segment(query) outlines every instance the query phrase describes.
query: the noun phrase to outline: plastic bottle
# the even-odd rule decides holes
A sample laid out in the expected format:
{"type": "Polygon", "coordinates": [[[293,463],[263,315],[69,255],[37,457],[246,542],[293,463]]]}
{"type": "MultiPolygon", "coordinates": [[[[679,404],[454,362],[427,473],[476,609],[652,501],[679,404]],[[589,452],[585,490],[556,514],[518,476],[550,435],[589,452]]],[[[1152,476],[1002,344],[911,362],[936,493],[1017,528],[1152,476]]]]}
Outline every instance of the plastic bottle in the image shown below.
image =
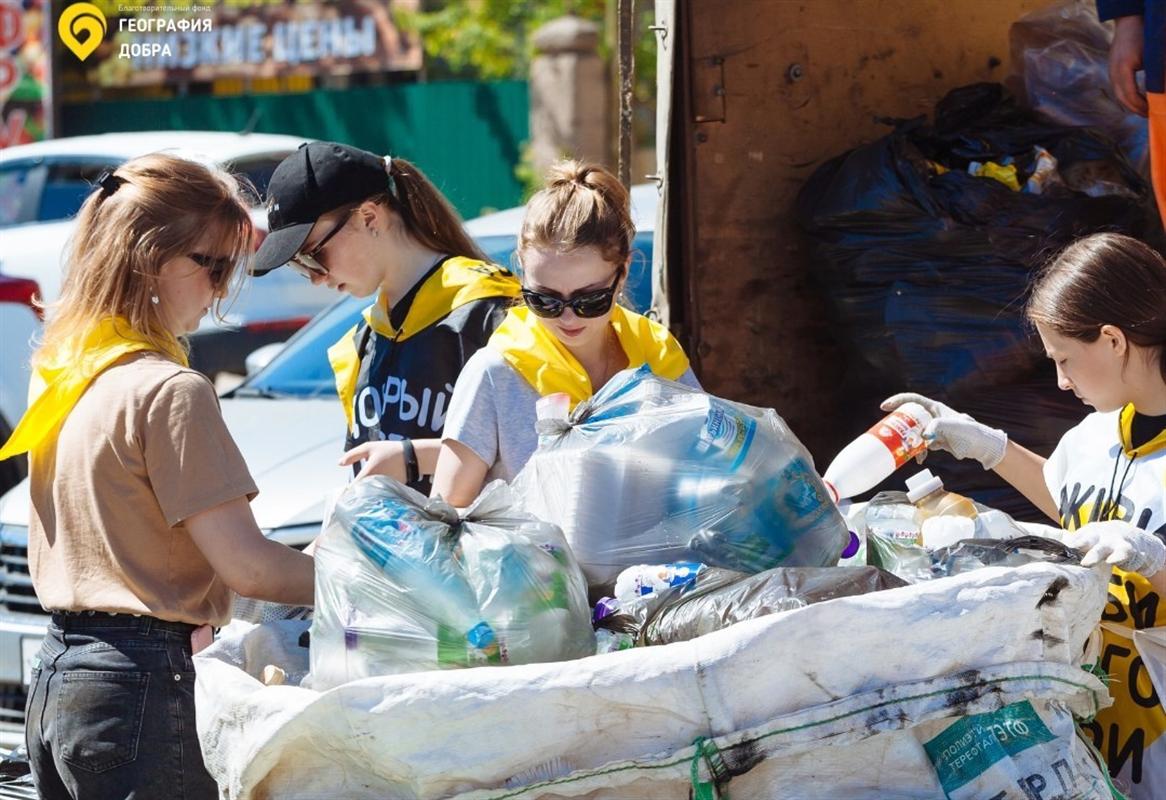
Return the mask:
{"type": "Polygon", "coordinates": [[[962,539],[975,537],[975,523],[978,513],[973,501],[966,497],[945,490],[941,479],[926,469],[905,481],[908,488],[907,499],[916,506],[916,519],[920,527],[920,543],[931,550],[949,546],[962,539]]]}
{"type": "Polygon", "coordinates": [[[909,402],[902,405],[849,444],[836,456],[822,477],[835,502],[863,493],[872,488],[909,460],[924,451],[928,447],[921,434],[933,417],[921,405],[909,402]]]}
{"type": "Polygon", "coordinates": [[[932,517],[941,516],[959,516],[975,519],[978,513],[973,502],[967,497],[945,490],[942,480],[926,469],[907,479],[907,499],[917,507],[917,519],[920,524],[932,517]]]}

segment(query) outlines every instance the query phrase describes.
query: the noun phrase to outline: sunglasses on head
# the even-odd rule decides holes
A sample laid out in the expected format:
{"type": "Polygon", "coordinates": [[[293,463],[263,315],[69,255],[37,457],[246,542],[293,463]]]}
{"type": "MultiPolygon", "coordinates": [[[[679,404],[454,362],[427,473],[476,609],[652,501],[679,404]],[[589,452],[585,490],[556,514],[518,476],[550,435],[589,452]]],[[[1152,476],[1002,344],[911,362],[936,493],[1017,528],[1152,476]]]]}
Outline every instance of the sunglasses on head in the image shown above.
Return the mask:
{"type": "Polygon", "coordinates": [[[209,271],[211,280],[214,286],[219,287],[223,286],[229,278],[236,264],[235,259],[227,257],[221,258],[199,253],[190,253],[187,257],[201,267],[209,271]]]}
{"type": "Polygon", "coordinates": [[[576,316],[582,318],[593,318],[601,316],[609,311],[613,304],[617,286],[622,276],[622,268],[617,270],[611,285],[605,289],[576,293],[569,298],[562,298],[556,295],[538,292],[525,288],[521,289],[523,300],[532,313],[543,318],[557,318],[561,316],[566,307],[570,307],[576,316]]]}
{"type": "Polygon", "coordinates": [[[298,252],[288,261],[289,265],[306,278],[321,277],[327,276],[330,270],[319,261],[319,255],[329,240],[343,229],[355,207],[345,212],[338,221],[320,241],[308,252],[298,252]]]}

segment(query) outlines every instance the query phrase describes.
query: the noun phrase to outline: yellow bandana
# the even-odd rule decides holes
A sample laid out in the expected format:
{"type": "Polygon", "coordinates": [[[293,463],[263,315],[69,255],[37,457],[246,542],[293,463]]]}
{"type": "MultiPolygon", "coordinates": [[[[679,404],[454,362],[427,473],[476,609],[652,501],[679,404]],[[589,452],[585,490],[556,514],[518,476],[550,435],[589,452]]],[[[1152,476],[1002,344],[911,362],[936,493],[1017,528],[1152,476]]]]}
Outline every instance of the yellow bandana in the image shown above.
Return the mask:
{"type": "MultiPolygon", "coordinates": [[[[479,299],[493,297],[518,297],[522,286],[513,274],[497,266],[473,259],[459,256],[446,259],[440,268],[433,272],[418,289],[399,330],[390,321],[391,304],[388,298],[381,291],[372,305],[363,312],[365,322],[379,335],[401,343],[442,320],[458,307],[479,299]]],[[[355,326],[327,351],[335,375],[337,389],[351,429],[353,409],[361,357],[356,350],[356,333],[359,326],[355,326]]]]}
{"type": "MultiPolygon", "coordinates": [[[[588,374],[575,357],[526,307],[512,309],[488,342],[542,397],[559,391],[567,393],[571,399],[571,408],[595,393],[588,374]]],[[[664,326],[615,304],[611,318],[611,324],[628,359],[629,368],[638,368],[646,363],[656,376],[676,381],[689,368],[689,360],[679,344],[664,326]]]]}
{"type": "MultiPolygon", "coordinates": [[[[37,365],[31,378],[29,406],[8,441],[0,451],[0,460],[31,451],[55,438],[61,425],[94,378],[121,358],[133,352],[158,349],[158,345],[132,329],[127,321],[121,318],[107,318],[99,322],[85,337],[78,356],[37,365]]],[[[188,365],[186,354],[175,339],[163,353],[184,366],[188,365]]]]}

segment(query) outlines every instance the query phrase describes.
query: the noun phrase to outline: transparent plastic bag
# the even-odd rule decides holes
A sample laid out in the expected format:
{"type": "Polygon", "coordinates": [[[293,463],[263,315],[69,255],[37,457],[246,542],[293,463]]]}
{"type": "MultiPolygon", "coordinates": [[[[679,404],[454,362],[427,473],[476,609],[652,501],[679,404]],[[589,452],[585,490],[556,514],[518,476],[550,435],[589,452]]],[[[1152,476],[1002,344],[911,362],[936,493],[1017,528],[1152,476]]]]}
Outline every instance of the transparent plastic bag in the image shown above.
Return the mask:
{"type": "Polygon", "coordinates": [[[1030,108],[1061,125],[1096,128],[1112,138],[1129,161],[1144,176],[1148,175],[1148,128],[1146,119],[1122,107],[1113,93],[1108,73],[1108,53],[1112,36],[1112,27],[1099,21],[1094,0],[1067,0],[1029,13],[1012,24],[1009,32],[1011,59],[1015,75],[1009,80],[1024,96],[1030,108]]]}
{"type": "Polygon", "coordinates": [[[593,587],[609,586],[623,568],[639,564],[689,561],[754,573],[780,565],[823,566],[835,564],[849,539],[848,529],[814,468],[811,456],[774,411],[726,401],[657,376],[645,367],[616,374],[594,397],[576,407],[568,420],[541,420],[539,448],[513,482],[525,509],[560,526],[593,587]]]}
{"type": "Polygon", "coordinates": [[[316,550],[316,609],[311,631],[312,688],[321,689],[363,677],[436,669],[563,660],[591,655],[595,648],[584,578],[559,529],[517,509],[512,491],[501,481],[488,485],[477,500],[461,514],[443,501],[431,500],[389,478],[378,476],[357,481],[344,488],[330,512],[316,550]]]}

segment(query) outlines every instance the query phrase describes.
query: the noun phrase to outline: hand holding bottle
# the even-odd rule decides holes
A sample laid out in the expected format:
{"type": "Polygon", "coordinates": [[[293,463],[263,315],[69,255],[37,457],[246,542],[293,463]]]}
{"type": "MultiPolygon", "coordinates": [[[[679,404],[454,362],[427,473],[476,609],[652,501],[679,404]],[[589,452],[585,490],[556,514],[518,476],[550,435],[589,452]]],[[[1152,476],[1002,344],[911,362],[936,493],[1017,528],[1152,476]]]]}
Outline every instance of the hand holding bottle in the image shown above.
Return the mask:
{"type": "Polygon", "coordinates": [[[923,431],[923,438],[928,441],[928,447],[948,452],[960,459],[970,458],[978,461],[986,470],[995,468],[1004,457],[1008,440],[1007,433],[978,422],[969,415],[960,413],[940,402],[915,393],[902,393],[891,396],[880,405],[883,411],[891,411],[906,403],[916,403],[926,409],[933,418],[923,431]]]}

